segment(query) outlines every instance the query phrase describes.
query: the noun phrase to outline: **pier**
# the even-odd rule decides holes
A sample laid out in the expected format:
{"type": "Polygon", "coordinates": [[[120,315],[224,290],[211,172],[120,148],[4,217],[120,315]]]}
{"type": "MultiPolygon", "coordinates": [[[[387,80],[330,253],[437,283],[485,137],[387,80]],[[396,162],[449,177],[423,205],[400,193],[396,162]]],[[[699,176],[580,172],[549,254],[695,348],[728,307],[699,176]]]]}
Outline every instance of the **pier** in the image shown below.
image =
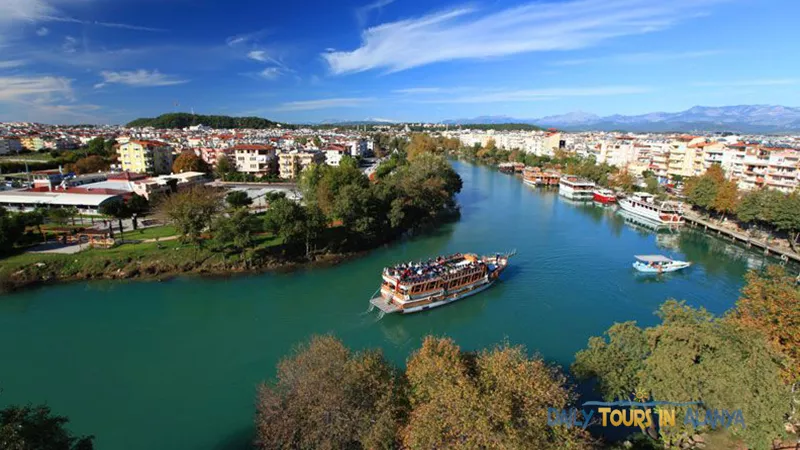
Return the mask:
{"type": "Polygon", "coordinates": [[[689,211],[684,211],[684,219],[687,225],[697,228],[702,228],[706,231],[716,232],[717,235],[729,237],[732,241],[744,243],[748,248],[754,246],[763,250],[765,255],[771,255],[780,257],[784,261],[792,260],[796,262],[800,262],[800,255],[791,251],[771,246],[766,241],[755,239],[743,233],[731,230],[709,221],[702,218],[696,213],[689,211]]]}

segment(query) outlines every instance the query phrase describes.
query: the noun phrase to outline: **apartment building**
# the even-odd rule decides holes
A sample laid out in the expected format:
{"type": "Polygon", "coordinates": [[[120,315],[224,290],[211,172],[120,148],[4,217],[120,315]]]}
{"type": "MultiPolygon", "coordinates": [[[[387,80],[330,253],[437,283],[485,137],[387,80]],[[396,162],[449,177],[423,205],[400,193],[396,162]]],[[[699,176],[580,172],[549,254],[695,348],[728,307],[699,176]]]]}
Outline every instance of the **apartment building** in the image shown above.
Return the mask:
{"type": "Polygon", "coordinates": [[[19,139],[15,138],[0,138],[0,155],[19,152],[23,148],[19,139]]]}
{"type": "Polygon", "coordinates": [[[23,136],[20,140],[22,147],[28,150],[33,151],[37,151],[40,149],[45,148],[45,144],[43,139],[39,136],[33,135],[28,136],[23,136]]]}
{"type": "Polygon", "coordinates": [[[276,150],[273,146],[256,144],[238,145],[232,148],[237,171],[255,175],[265,175],[271,173],[275,173],[277,167],[276,154],[276,150]]]}
{"type": "Polygon", "coordinates": [[[767,187],[787,193],[794,191],[798,186],[798,181],[800,178],[800,170],[797,169],[800,167],[800,151],[794,149],[774,148],[764,149],[769,152],[769,159],[765,178],[767,187]]]}
{"type": "Polygon", "coordinates": [[[204,147],[202,148],[198,148],[194,150],[195,154],[199,157],[211,167],[215,167],[221,157],[227,157],[232,164],[235,159],[234,150],[226,148],[212,148],[204,147]]]}
{"type": "Polygon", "coordinates": [[[707,143],[704,137],[682,136],[671,141],[669,145],[668,174],[671,179],[677,176],[685,178],[700,175],[706,171],[703,162],[703,149],[707,143]]]}
{"type": "Polygon", "coordinates": [[[325,160],[325,154],[322,152],[306,151],[293,150],[288,152],[284,152],[279,155],[279,163],[280,177],[284,179],[293,179],[297,177],[302,170],[312,164],[322,164],[325,160]]]}
{"type": "Polygon", "coordinates": [[[169,145],[163,142],[151,140],[131,140],[126,143],[120,145],[118,149],[119,159],[122,170],[135,173],[167,174],[171,174],[173,160],[172,149],[169,145]]]}

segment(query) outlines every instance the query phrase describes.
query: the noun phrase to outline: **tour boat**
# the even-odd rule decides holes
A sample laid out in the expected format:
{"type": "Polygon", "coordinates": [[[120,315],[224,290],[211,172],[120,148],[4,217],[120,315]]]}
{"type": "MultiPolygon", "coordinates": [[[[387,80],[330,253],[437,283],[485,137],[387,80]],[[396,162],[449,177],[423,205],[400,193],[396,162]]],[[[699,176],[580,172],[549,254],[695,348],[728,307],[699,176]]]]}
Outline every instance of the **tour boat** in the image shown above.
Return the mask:
{"type": "Polygon", "coordinates": [[[593,199],[598,202],[605,204],[610,204],[616,202],[616,196],[614,192],[608,189],[598,189],[593,192],[593,199]]]}
{"type": "Polygon", "coordinates": [[[662,255],[637,255],[635,257],[637,261],[633,263],[633,267],[640,272],[649,273],[664,273],[677,271],[691,266],[691,262],[677,261],[662,255]]]}
{"type": "Polygon", "coordinates": [[[523,171],[523,183],[530,186],[553,186],[558,185],[561,177],[559,173],[551,171],[543,171],[539,168],[535,167],[525,167],[523,171]]]}
{"type": "Polygon", "coordinates": [[[565,175],[560,179],[559,186],[559,194],[571,200],[584,201],[590,201],[594,198],[595,183],[588,180],[581,179],[576,176],[570,175],[565,175]]]}
{"type": "Polygon", "coordinates": [[[511,253],[482,256],[458,253],[450,256],[443,256],[423,262],[413,263],[404,263],[383,269],[382,282],[378,295],[369,300],[371,304],[385,314],[398,313],[406,314],[422,311],[449,304],[485,290],[494,284],[508,265],[510,259],[515,253],[511,253]]]}
{"type": "Polygon", "coordinates": [[[620,208],[630,213],[639,215],[654,221],[660,224],[671,225],[680,225],[685,222],[681,214],[681,206],[679,203],[667,201],[657,202],[652,194],[640,192],[620,200],[619,203],[620,208]]]}

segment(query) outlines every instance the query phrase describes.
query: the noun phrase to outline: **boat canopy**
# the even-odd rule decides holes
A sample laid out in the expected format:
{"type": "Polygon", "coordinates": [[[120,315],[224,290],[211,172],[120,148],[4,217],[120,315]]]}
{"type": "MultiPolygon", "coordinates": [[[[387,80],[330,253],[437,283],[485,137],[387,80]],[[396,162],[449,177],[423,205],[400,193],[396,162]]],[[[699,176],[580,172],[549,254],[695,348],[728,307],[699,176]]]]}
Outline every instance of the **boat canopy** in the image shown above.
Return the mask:
{"type": "Polygon", "coordinates": [[[635,258],[640,261],[647,263],[666,263],[673,262],[673,260],[669,258],[662,255],[635,255],[635,258]]]}

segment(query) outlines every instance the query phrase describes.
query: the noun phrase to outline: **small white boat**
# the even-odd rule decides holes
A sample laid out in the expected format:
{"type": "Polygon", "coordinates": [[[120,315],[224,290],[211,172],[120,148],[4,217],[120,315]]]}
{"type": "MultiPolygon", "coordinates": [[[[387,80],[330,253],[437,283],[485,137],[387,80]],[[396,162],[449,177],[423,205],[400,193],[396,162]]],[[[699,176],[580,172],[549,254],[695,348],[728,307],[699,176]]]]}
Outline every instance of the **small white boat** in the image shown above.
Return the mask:
{"type": "Polygon", "coordinates": [[[633,263],[633,267],[640,272],[647,273],[657,273],[657,274],[677,271],[691,266],[691,262],[679,261],[660,255],[636,255],[635,257],[637,261],[633,263]]]}

